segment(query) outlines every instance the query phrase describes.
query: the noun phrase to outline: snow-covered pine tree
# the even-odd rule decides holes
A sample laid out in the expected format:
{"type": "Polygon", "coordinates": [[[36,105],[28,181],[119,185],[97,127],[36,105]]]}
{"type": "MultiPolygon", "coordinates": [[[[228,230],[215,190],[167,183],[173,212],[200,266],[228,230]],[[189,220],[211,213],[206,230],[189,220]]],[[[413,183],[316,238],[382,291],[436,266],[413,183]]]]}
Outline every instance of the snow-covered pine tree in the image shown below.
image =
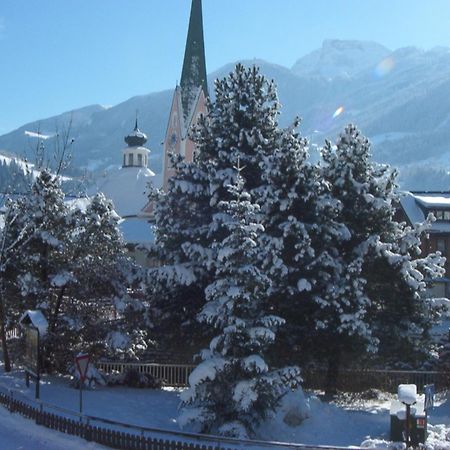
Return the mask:
{"type": "MultiPolygon", "coordinates": [[[[19,239],[22,243],[20,250],[9,257],[4,286],[7,298],[13,298],[14,302],[8,305],[8,319],[17,326],[17,320],[26,309],[41,309],[48,320],[48,331],[45,338],[46,369],[64,371],[67,363],[72,357],[71,352],[88,351],[103,353],[111,326],[113,301],[117,301],[123,306],[121,314],[133,313],[136,305],[126,294],[126,289],[132,282],[129,276],[133,265],[125,254],[125,247],[117,226],[119,218],[108,201],[101,194],[94,197],[83,212],[76,204],[68,206],[60,186],[60,178],[44,170],[34,181],[30,193],[10,202],[8,206],[11,217],[16,217],[7,228],[6,241],[12,243],[19,239]]],[[[131,327],[129,344],[133,345],[133,337],[135,333],[141,342],[142,335],[133,322],[123,322],[126,326],[131,327]]]]}
{"type": "MultiPolygon", "coordinates": [[[[208,115],[199,118],[197,125],[190,135],[197,146],[193,163],[184,162],[180,156],[173,156],[172,163],[176,173],[169,181],[168,192],[151,197],[157,204],[155,213],[157,257],[165,266],[151,272],[149,281],[150,295],[156,316],[154,322],[161,324],[165,332],[169,329],[177,330],[178,336],[186,340],[179,332],[180,326],[175,325],[194,323],[195,316],[204,303],[204,288],[210,283],[215,259],[210,244],[221,239],[225,233],[220,224],[212,220],[213,215],[218,212],[218,203],[229,198],[227,187],[236,175],[232,165],[239,158],[244,168],[245,187],[253,198],[257,198],[257,191],[264,182],[262,163],[265,156],[271,154],[276,146],[281,132],[277,127],[278,103],[274,84],[261,75],[256,67],[246,69],[240,63],[226,79],[215,81],[215,101],[209,100],[207,105],[208,115]]],[[[189,335],[196,330],[190,328],[189,335]]]]}
{"type": "Polygon", "coordinates": [[[329,341],[334,343],[330,350],[329,367],[329,380],[335,379],[342,354],[355,351],[355,343],[360,351],[362,343],[366,349],[390,349],[391,354],[400,359],[405,357],[405,353],[398,352],[402,345],[419,337],[423,339],[431,322],[432,312],[428,302],[420,298],[426,287],[425,281],[430,276],[443,275],[442,258],[434,254],[421,259],[420,240],[424,235],[426,226],[411,228],[394,220],[395,208],[399,200],[396,190],[396,173],[387,166],[372,163],[369,142],[353,125],[349,125],[338,139],[335,148],[327,141],[322,153],[323,160],[322,175],[331,187],[333,197],[342,204],[338,220],[349,229],[350,238],[336,243],[339,253],[337,257],[344,269],[336,281],[335,295],[325,301],[328,319],[324,324],[324,333],[329,335],[329,341]]]}
{"type": "Polygon", "coordinates": [[[15,283],[20,272],[20,268],[21,258],[17,258],[22,252],[22,250],[27,244],[32,235],[31,224],[25,224],[18,234],[17,231],[17,222],[21,222],[21,217],[15,207],[15,203],[10,199],[6,199],[3,216],[3,223],[0,229],[0,338],[2,343],[2,347],[4,366],[6,372],[11,371],[11,361],[8,343],[6,336],[7,328],[13,326],[16,322],[18,316],[17,305],[10,293],[15,291],[15,283]]]}
{"type": "Polygon", "coordinates": [[[233,182],[236,175],[233,166],[237,160],[241,162],[246,191],[254,198],[254,190],[260,188],[264,184],[262,163],[265,157],[272,154],[278,144],[282,130],[278,128],[277,120],[280,107],[274,82],[266,79],[260,72],[258,67],[245,68],[242,64],[237,64],[234,71],[227,78],[215,81],[215,100],[208,103],[208,115],[200,120],[193,133],[193,138],[197,146],[197,161],[202,162],[207,165],[210,184],[211,205],[217,205],[222,199],[229,199],[228,185],[233,182]]]}
{"type": "Polygon", "coordinates": [[[314,340],[318,324],[321,320],[324,298],[329,290],[334,290],[335,272],[341,270],[340,263],[336,259],[335,241],[345,240],[348,236],[348,229],[335,221],[339,211],[339,202],[331,198],[328,186],[321,178],[317,165],[310,163],[306,139],[301,138],[296,131],[298,120],[292,126],[284,130],[273,153],[263,161],[265,186],[260,191],[260,201],[265,230],[261,237],[266,252],[264,256],[264,266],[273,280],[271,291],[271,303],[281,316],[288,318],[286,325],[281,331],[274,353],[278,360],[301,360],[306,363],[307,356],[316,356],[317,350],[314,340]]]}
{"type": "Polygon", "coordinates": [[[67,259],[66,250],[73,228],[64,199],[64,195],[60,187],[60,183],[58,178],[44,170],[39,175],[33,183],[29,194],[21,196],[10,203],[11,212],[17,218],[9,228],[9,239],[12,241],[26,231],[27,235],[27,244],[20,254],[15,255],[16,265],[20,270],[14,283],[16,293],[14,297],[17,301],[16,308],[17,314],[21,314],[25,309],[33,309],[40,308],[49,313],[53,308],[55,299],[53,293],[60,287],[54,281],[67,274],[67,259]]]}
{"type": "Polygon", "coordinates": [[[136,357],[146,348],[145,311],[141,301],[130,297],[127,290],[140,281],[140,270],[127,254],[126,248],[118,224],[120,218],[115,211],[111,202],[101,192],[90,199],[85,211],[75,210],[74,214],[78,216],[78,227],[73,239],[73,261],[72,272],[76,281],[68,289],[73,300],[63,310],[66,320],[59,325],[66,328],[82,318],[83,330],[74,330],[78,336],[73,342],[74,349],[82,351],[92,347],[103,356],[105,351],[105,345],[111,354],[118,353],[136,357]],[[117,313],[122,320],[112,320],[117,313]]]}
{"type": "Polygon", "coordinates": [[[211,240],[208,234],[208,227],[212,220],[207,176],[203,167],[196,162],[185,162],[180,155],[172,155],[171,161],[175,174],[169,179],[167,192],[153,189],[149,195],[155,206],[155,227],[156,243],[151,250],[152,256],[161,262],[161,266],[149,271],[147,279],[148,293],[151,304],[150,312],[153,325],[152,331],[156,339],[161,336],[160,344],[172,349],[187,349],[202,339],[203,330],[195,320],[196,315],[204,303],[204,288],[210,281],[209,264],[211,251],[211,240]]]}
{"type": "Polygon", "coordinates": [[[258,235],[264,230],[256,218],[259,208],[251,202],[249,194],[244,191],[244,181],[239,175],[235,184],[229,187],[231,201],[222,201],[218,204],[220,211],[213,217],[226,232],[222,241],[213,244],[216,256],[214,281],[206,287],[206,302],[197,319],[212,326],[219,334],[212,339],[208,349],[201,352],[202,361],[189,377],[190,388],[182,394],[183,410],[179,420],[183,427],[191,422],[203,432],[213,432],[232,437],[247,438],[254,435],[255,427],[275,409],[281,396],[288,386],[301,382],[298,368],[294,367],[270,371],[264,358],[268,347],[274,343],[277,328],[284,323],[283,319],[267,312],[267,295],[271,280],[257,267],[262,249],[258,244],[258,235]]]}

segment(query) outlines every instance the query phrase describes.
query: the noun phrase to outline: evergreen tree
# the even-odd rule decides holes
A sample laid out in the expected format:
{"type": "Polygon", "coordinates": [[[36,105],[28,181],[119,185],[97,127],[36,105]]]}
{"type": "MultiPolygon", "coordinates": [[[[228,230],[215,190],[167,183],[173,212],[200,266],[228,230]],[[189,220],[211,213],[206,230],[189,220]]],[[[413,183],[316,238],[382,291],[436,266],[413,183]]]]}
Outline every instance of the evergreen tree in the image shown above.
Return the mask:
{"type": "Polygon", "coordinates": [[[370,144],[354,125],[349,125],[337,141],[335,149],[328,141],[323,151],[322,175],[331,187],[333,197],[342,204],[338,219],[350,232],[349,238],[335,243],[339,253],[336,257],[342,268],[336,281],[336,289],[325,300],[324,336],[332,344],[329,362],[329,379],[335,379],[342,354],[353,350],[376,349],[382,353],[387,350],[397,358],[406,356],[399,349],[408,342],[412,344],[415,339],[423,339],[431,323],[432,313],[429,303],[420,297],[426,288],[425,279],[443,275],[442,258],[434,254],[421,258],[420,241],[427,227],[421,226],[411,228],[394,220],[395,208],[399,201],[395,183],[396,173],[386,166],[378,165],[371,161],[370,144]]]}
{"type": "Polygon", "coordinates": [[[317,165],[310,163],[306,139],[301,138],[295,130],[298,125],[298,120],[280,136],[277,148],[264,162],[264,177],[265,185],[261,192],[260,201],[265,230],[261,238],[267,253],[264,257],[264,266],[274,281],[271,290],[271,303],[281,316],[288,318],[286,326],[282,330],[280,339],[274,349],[277,360],[301,360],[305,363],[308,356],[315,357],[317,349],[312,340],[323,319],[324,298],[329,290],[333,290],[336,274],[341,268],[336,258],[335,242],[348,237],[348,229],[336,221],[339,210],[339,202],[331,198],[328,185],[322,180],[317,165]]]}
{"type": "Polygon", "coordinates": [[[264,357],[268,347],[274,342],[276,330],[284,323],[283,319],[267,312],[267,292],[271,282],[258,266],[258,260],[262,251],[257,238],[264,228],[255,220],[259,208],[251,202],[249,194],[245,192],[243,179],[239,177],[236,184],[230,187],[229,191],[234,200],[219,202],[220,212],[213,217],[226,231],[223,240],[214,244],[216,259],[214,280],[206,288],[206,303],[198,316],[199,321],[212,326],[220,333],[211,340],[208,350],[203,350],[201,355],[203,360],[190,376],[190,388],[182,395],[184,410],[180,418],[182,424],[193,422],[204,432],[217,432],[223,435],[244,438],[254,435],[255,427],[275,409],[282,394],[288,385],[300,382],[299,371],[294,367],[270,372],[264,357]]]}
{"type": "Polygon", "coordinates": [[[64,195],[59,186],[59,180],[47,171],[42,171],[32,185],[30,195],[23,195],[9,205],[13,214],[17,217],[13,225],[9,229],[10,236],[8,238],[11,242],[25,230],[27,231],[27,244],[22,253],[15,255],[16,266],[20,268],[15,285],[17,291],[15,296],[19,301],[17,307],[19,311],[40,308],[46,311],[51,311],[54,306],[54,297],[51,289],[58,286],[59,280],[67,274],[67,257],[66,253],[67,245],[73,225],[64,201],[64,195]]]}
{"type": "Polygon", "coordinates": [[[204,289],[210,277],[208,260],[210,260],[211,240],[208,234],[208,228],[212,218],[212,212],[209,202],[208,180],[206,174],[198,164],[185,162],[181,156],[172,155],[171,161],[176,173],[169,179],[167,193],[156,190],[151,191],[150,199],[155,203],[155,226],[156,244],[151,251],[152,256],[161,262],[161,266],[149,271],[147,279],[148,292],[151,302],[150,309],[153,335],[161,337],[160,343],[172,349],[184,349],[202,340],[203,330],[194,319],[204,302],[204,289]]]}
{"type": "Polygon", "coordinates": [[[191,136],[196,145],[193,163],[184,162],[180,156],[171,157],[175,175],[169,180],[168,193],[157,193],[150,198],[155,201],[156,243],[156,257],[163,263],[163,267],[152,271],[148,282],[155,327],[177,330],[178,337],[185,341],[189,336],[201,334],[194,317],[205,302],[204,289],[212,281],[215,259],[212,243],[223,238],[225,231],[221,223],[213,220],[213,216],[219,212],[218,203],[231,197],[226,187],[235,180],[236,175],[232,165],[238,159],[242,162],[246,189],[254,200],[258,199],[263,183],[263,160],[274,151],[281,133],[276,122],[279,106],[274,85],[263,77],[256,67],[248,69],[239,64],[226,79],[215,81],[215,101],[208,100],[208,115],[199,117],[197,126],[191,132],[191,136]],[[187,334],[178,333],[190,324],[187,334]]]}
{"type": "Polygon", "coordinates": [[[129,298],[126,290],[134,280],[132,276],[133,266],[125,254],[126,250],[117,226],[119,218],[108,201],[100,194],[88,202],[85,210],[79,208],[77,203],[68,205],[60,186],[60,178],[43,170],[33,184],[29,195],[24,195],[9,203],[8,211],[15,219],[8,227],[4,236],[6,244],[22,241],[20,252],[15,253],[9,258],[4,280],[5,296],[12,300],[8,306],[8,320],[17,325],[17,320],[26,309],[41,309],[48,320],[48,331],[44,339],[46,363],[46,369],[64,371],[72,358],[71,352],[90,351],[93,355],[104,354],[107,344],[107,336],[114,326],[129,336],[128,343],[133,347],[135,334],[142,341],[142,335],[137,328],[129,330],[136,322],[114,320],[114,304],[120,305],[120,317],[137,316],[136,309],[142,310],[142,305],[129,298]]]}
{"type": "Polygon", "coordinates": [[[76,281],[71,287],[70,295],[77,300],[69,304],[70,310],[66,305],[65,314],[70,319],[69,323],[76,321],[76,317],[83,317],[83,329],[78,338],[80,350],[97,342],[98,351],[103,357],[105,350],[105,341],[111,356],[118,352],[136,358],[146,349],[145,312],[141,301],[132,298],[128,293],[129,288],[135,288],[142,276],[138,267],[127,254],[124,241],[118,226],[120,218],[114,210],[111,202],[100,192],[90,199],[85,211],[74,210],[79,217],[77,232],[74,238],[74,254],[72,272],[76,281]],[[120,339],[121,343],[119,347],[115,345],[120,339]],[[122,320],[114,320],[118,315],[122,320]]]}

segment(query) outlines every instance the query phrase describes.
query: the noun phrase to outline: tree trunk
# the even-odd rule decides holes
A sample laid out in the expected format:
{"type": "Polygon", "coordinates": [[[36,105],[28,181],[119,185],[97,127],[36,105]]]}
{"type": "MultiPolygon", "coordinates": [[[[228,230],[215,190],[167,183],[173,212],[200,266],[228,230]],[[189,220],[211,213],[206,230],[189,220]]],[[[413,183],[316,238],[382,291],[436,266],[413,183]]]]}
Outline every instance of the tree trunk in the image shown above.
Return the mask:
{"type": "Polygon", "coordinates": [[[57,320],[61,306],[62,301],[65,291],[65,287],[66,286],[62,287],[59,293],[56,301],[54,313],[51,319],[49,326],[49,332],[53,334],[56,330],[56,328],[57,320]]]}
{"type": "Polygon", "coordinates": [[[4,365],[4,372],[11,372],[11,363],[8,348],[6,336],[6,326],[4,300],[3,296],[0,292],[0,338],[2,342],[2,346],[4,365]]]}
{"type": "Polygon", "coordinates": [[[341,358],[341,350],[339,346],[330,346],[330,353],[328,357],[328,363],[325,390],[325,394],[328,398],[334,396],[337,392],[338,380],[341,358]]]}

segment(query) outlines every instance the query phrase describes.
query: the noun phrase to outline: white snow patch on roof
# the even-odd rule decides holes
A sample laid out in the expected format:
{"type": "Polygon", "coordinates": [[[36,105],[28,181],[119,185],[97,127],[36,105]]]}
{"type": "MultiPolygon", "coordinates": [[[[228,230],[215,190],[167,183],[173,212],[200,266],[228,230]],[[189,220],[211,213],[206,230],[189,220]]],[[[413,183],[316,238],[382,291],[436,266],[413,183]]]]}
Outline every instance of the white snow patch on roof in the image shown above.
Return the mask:
{"type": "Polygon", "coordinates": [[[19,321],[20,324],[27,318],[30,320],[32,325],[38,328],[39,332],[41,336],[46,334],[48,326],[47,320],[43,314],[41,310],[26,310],[22,315],[19,321]]]}
{"type": "Polygon", "coordinates": [[[414,196],[420,204],[427,208],[450,208],[450,194],[446,195],[442,193],[434,195],[432,194],[423,195],[419,195],[415,194],[414,196]]]}
{"type": "Polygon", "coordinates": [[[149,184],[153,179],[155,174],[150,169],[142,167],[125,167],[108,174],[105,181],[100,186],[98,191],[103,192],[106,197],[112,200],[115,210],[121,217],[132,216],[138,216],[143,208],[148,202],[147,193],[149,184]]]}

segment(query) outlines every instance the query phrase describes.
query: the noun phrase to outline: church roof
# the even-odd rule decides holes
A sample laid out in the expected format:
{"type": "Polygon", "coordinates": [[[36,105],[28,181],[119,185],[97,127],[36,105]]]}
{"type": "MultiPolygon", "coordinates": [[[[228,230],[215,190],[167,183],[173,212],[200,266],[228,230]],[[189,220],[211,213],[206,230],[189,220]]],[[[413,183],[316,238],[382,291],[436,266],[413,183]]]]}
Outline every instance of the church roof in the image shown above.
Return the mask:
{"type": "Polygon", "coordinates": [[[202,12],[202,5],[201,0],[192,0],[190,18],[183,65],[181,80],[180,84],[183,110],[183,116],[187,119],[195,102],[197,96],[198,88],[201,87],[207,96],[208,90],[207,85],[206,64],[204,42],[202,12]]]}
{"type": "Polygon", "coordinates": [[[135,127],[133,131],[128,135],[124,138],[124,140],[128,145],[129,147],[133,147],[144,146],[144,145],[147,141],[147,137],[145,133],[141,132],[138,127],[138,121],[136,117],[135,127]]]}
{"type": "Polygon", "coordinates": [[[141,210],[148,202],[147,192],[149,183],[153,181],[155,174],[149,169],[145,167],[125,167],[109,173],[104,182],[100,186],[98,190],[104,193],[106,197],[112,200],[116,211],[122,218],[129,216],[137,216],[141,214],[141,210]]]}

